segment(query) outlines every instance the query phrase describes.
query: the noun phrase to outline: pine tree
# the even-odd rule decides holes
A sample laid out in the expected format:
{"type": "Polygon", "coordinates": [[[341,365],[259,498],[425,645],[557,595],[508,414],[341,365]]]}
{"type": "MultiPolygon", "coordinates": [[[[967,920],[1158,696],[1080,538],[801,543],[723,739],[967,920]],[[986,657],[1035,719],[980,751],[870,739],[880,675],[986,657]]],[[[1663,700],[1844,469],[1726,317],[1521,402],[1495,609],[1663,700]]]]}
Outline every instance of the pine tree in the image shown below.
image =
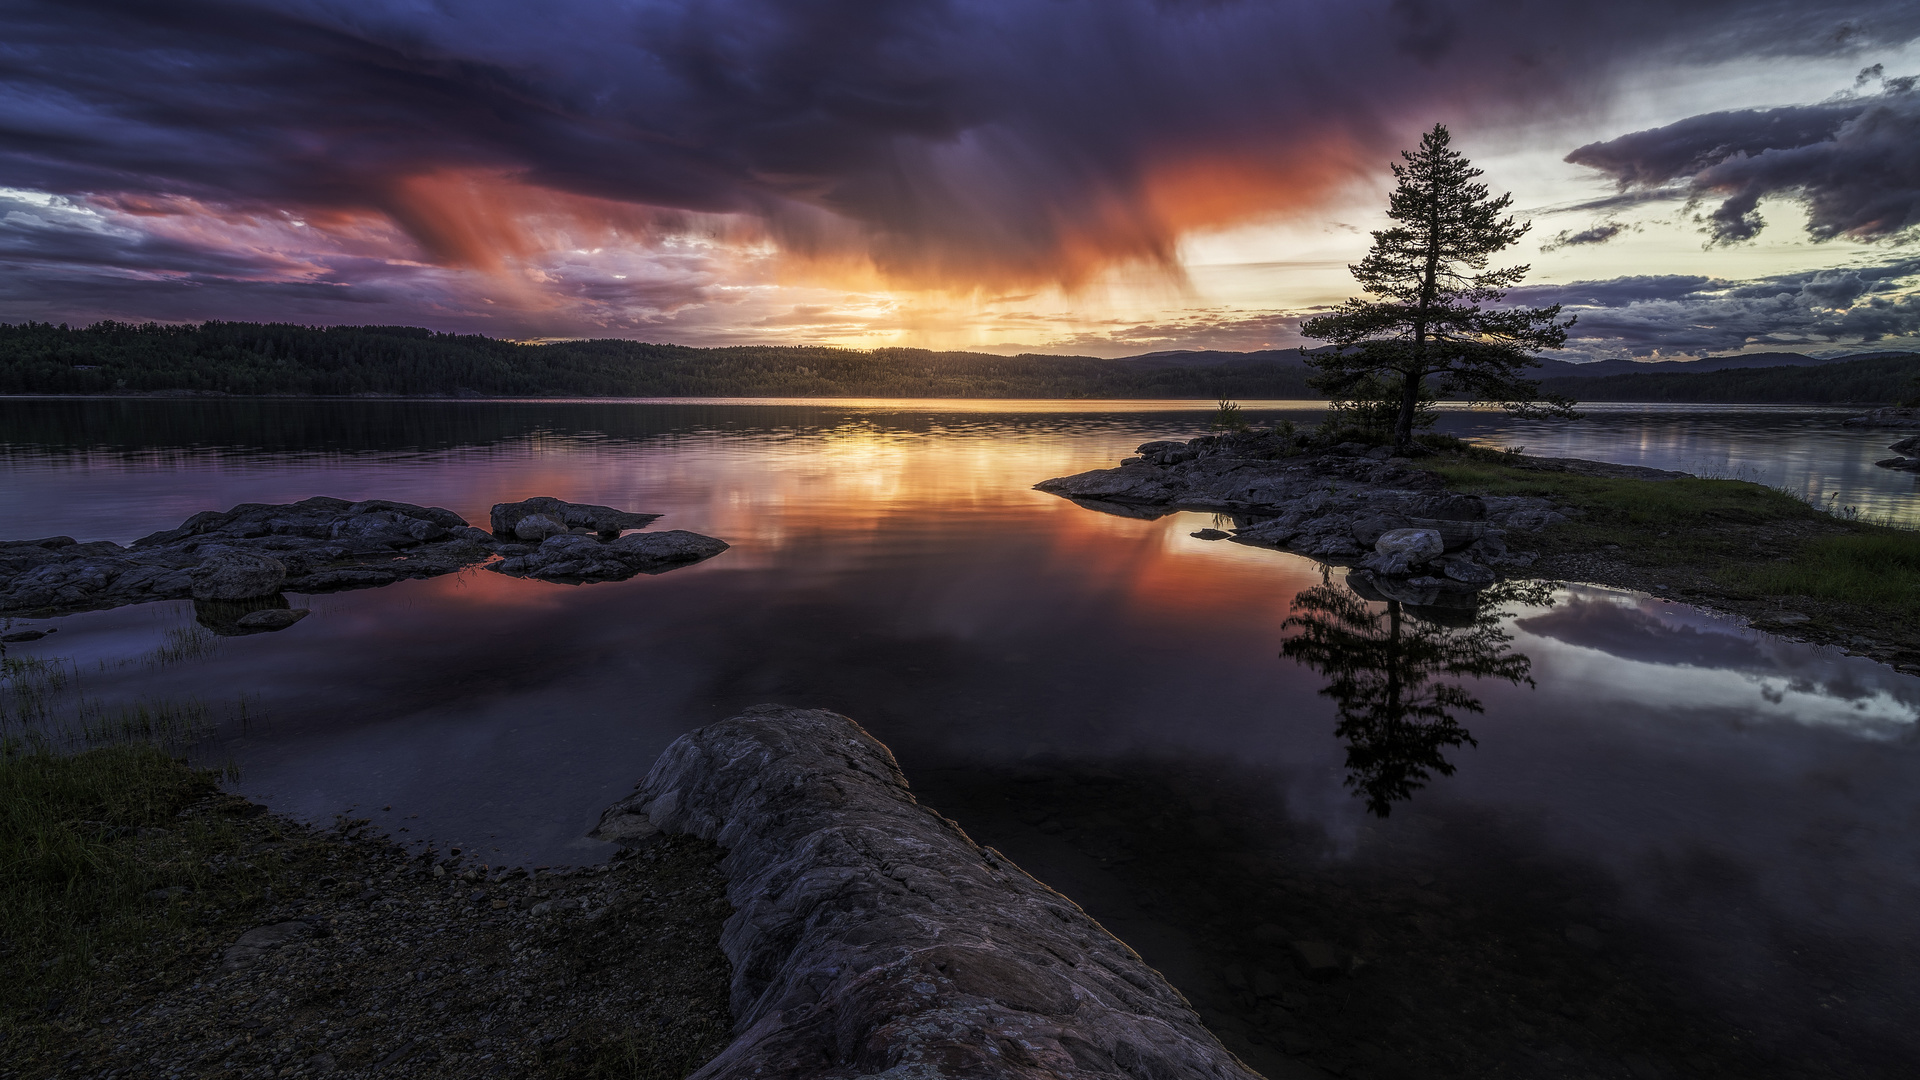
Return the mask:
{"type": "Polygon", "coordinates": [[[1528,265],[1488,271],[1490,257],[1521,239],[1531,226],[1505,215],[1512,195],[1492,197],[1465,156],[1451,149],[1448,129],[1436,123],[1415,152],[1402,151],[1405,163],[1391,166],[1398,183],[1387,212],[1396,225],[1372,233],[1374,244],[1363,262],[1349,268],[1359,285],[1378,300],[1355,299],[1302,325],[1303,336],[1332,342],[1337,348],[1306,358],[1318,371],[1312,385],[1337,401],[1351,400],[1383,382],[1394,389],[1398,407],[1393,440],[1400,450],[1410,447],[1426,378],[1436,377],[1440,393],[1461,394],[1476,402],[1497,403],[1517,413],[1571,416],[1571,400],[1541,393],[1520,372],[1537,364],[1530,351],[1561,347],[1574,320],[1557,321],[1560,305],[1537,309],[1492,307],[1531,270],[1528,265]]]}

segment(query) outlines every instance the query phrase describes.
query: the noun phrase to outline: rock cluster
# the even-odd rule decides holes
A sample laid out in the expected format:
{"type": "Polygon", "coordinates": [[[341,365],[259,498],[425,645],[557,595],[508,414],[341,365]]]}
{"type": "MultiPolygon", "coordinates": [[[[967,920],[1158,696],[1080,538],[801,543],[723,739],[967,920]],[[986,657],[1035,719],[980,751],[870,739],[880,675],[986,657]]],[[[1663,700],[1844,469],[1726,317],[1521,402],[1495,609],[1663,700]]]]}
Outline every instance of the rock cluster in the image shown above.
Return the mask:
{"type": "Polygon", "coordinates": [[[1254,1075],[1206,1030],[1186,1000],[1134,953],[1068,900],[968,838],[958,826],[916,803],[889,750],[847,718],[828,712],[761,706],[683,737],[666,750],[633,796],[608,810],[599,833],[606,837],[685,833],[720,843],[734,913],[726,922],[721,945],[733,966],[732,1005],[737,1039],[693,1078],[911,1076],[915,1077],[1098,1078],[1178,1077],[1253,1080],[1254,1075]]]}
{"type": "Polygon", "coordinates": [[[625,531],[645,528],[661,515],[632,513],[600,505],[571,503],[549,497],[535,497],[520,502],[495,504],[490,511],[490,526],[496,535],[513,537],[526,541],[538,542],[550,536],[581,530],[605,536],[616,536],[625,531]]]}
{"type": "Polygon", "coordinates": [[[125,547],[108,541],[78,543],[68,536],[0,543],[0,615],[55,615],[161,600],[193,598],[207,623],[221,632],[245,633],[284,629],[305,613],[261,614],[287,608],[282,592],[320,593],[384,585],[403,579],[434,577],[505,557],[492,565],[503,573],[565,581],[606,581],[661,571],[718,554],[727,544],[688,532],[619,535],[622,530],[643,526],[658,517],[545,498],[493,507],[492,519],[503,536],[473,527],[452,511],[383,500],[349,501],[318,496],[290,504],[244,504],[227,511],[197,513],[177,528],[151,534],[125,547]]]}
{"type": "Polygon", "coordinates": [[[1515,532],[1533,532],[1565,519],[1567,513],[1543,498],[1449,495],[1441,478],[1381,449],[1348,444],[1323,452],[1303,452],[1295,441],[1269,431],[1147,443],[1119,467],[1043,481],[1035,487],[1097,510],[1152,517],[1182,509],[1226,511],[1249,521],[1231,536],[1236,542],[1277,547],[1331,562],[1354,564],[1376,575],[1421,578],[1436,588],[1475,589],[1496,580],[1498,568],[1527,566],[1533,555],[1509,550],[1506,540],[1515,532]]]}
{"type": "Polygon", "coordinates": [[[1920,436],[1912,436],[1889,445],[1888,449],[1892,450],[1902,456],[1876,461],[1875,466],[1903,471],[1920,472],[1920,436]]]}
{"type": "Polygon", "coordinates": [[[675,530],[658,533],[633,533],[608,541],[567,533],[549,536],[529,553],[513,555],[488,567],[503,574],[567,583],[619,580],[639,574],[656,574],[717,555],[729,546],[721,540],[686,531],[675,530]]]}

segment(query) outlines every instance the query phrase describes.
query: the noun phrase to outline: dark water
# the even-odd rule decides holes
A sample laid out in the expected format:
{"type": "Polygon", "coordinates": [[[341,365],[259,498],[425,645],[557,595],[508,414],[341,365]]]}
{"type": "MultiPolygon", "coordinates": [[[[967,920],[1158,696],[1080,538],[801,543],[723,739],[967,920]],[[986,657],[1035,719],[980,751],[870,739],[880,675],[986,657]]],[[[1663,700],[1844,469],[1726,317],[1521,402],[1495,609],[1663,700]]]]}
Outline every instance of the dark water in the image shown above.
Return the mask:
{"type": "MultiPolygon", "coordinates": [[[[1035,480],[1110,464],[1144,439],[1200,433],[1207,411],[1176,404],[804,405],[0,401],[0,503],[11,535],[128,540],[210,507],[327,495],[438,504],[482,522],[491,503],[541,494],[665,514],[658,527],[702,531],[735,545],[716,560],[656,577],[579,588],[483,572],[295,600],[315,614],[284,633],[216,639],[194,630],[192,605],[172,602],[77,616],[11,654],[72,657],[94,701],[197,697],[228,719],[193,749],[200,760],[239,766],[238,790],[307,818],[369,816],[401,839],[463,845],[496,862],[581,862],[602,854],[583,834],[676,735],[758,701],[825,707],[851,715],[893,747],[924,799],[1077,900],[1172,977],[1237,1051],[1274,1076],[1907,1076],[1920,1057],[1912,1020],[1920,960],[1920,680],[1644,596],[1562,584],[1471,611],[1366,602],[1312,560],[1189,537],[1210,514],[1141,520],[1098,514],[1029,489],[1035,480]],[[1315,980],[1297,963],[1296,941],[1326,943],[1346,970],[1315,980]]],[[[1870,468],[1885,437],[1838,430],[1835,412],[1618,410],[1558,430],[1452,413],[1444,426],[1500,445],[1752,477],[1910,521],[1912,477],[1870,468]]]]}

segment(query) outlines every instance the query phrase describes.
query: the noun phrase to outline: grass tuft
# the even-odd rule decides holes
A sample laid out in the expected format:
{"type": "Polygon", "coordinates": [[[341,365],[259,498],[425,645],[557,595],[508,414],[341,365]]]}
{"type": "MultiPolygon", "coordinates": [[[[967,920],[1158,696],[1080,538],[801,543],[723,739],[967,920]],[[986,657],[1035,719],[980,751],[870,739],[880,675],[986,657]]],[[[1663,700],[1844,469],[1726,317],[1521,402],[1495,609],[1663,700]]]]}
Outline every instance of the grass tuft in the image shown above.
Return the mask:
{"type": "Polygon", "coordinates": [[[215,774],[191,768],[152,745],[122,745],[66,754],[15,739],[0,744],[0,1011],[11,1012],[92,971],[103,954],[115,954],[148,941],[180,920],[179,904],[150,895],[172,886],[194,887],[203,875],[198,860],[166,854],[155,841],[179,832],[178,811],[216,790],[215,774]]]}
{"type": "Polygon", "coordinates": [[[1887,614],[1909,616],[1920,614],[1920,533],[1876,530],[1859,534],[1819,538],[1806,542],[1791,561],[1726,566],[1714,576],[1725,585],[1756,593],[1801,597],[1855,605],[1887,614]]]}

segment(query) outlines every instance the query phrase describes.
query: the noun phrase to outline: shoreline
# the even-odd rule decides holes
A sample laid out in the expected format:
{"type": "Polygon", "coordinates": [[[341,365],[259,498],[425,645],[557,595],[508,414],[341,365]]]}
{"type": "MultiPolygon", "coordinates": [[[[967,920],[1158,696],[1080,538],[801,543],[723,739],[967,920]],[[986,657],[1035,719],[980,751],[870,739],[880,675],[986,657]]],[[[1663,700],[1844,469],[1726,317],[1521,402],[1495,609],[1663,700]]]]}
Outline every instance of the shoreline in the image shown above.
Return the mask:
{"type": "Polygon", "coordinates": [[[1153,519],[1180,509],[1233,514],[1240,527],[1208,538],[1272,547],[1353,569],[1349,578],[1386,598],[1429,603],[1449,593],[1469,594],[1497,580],[1565,581],[1632,590],[1745,619],[1750,626],[1790,640],[1838,648],[1920,675],[1920,635],[1890,602],[1850,602],[1815,574],[1870,576],[1872,564],[1828,566],[1838,545],[1878,542],[1907,550],[1877,554],[1883,562],[1920,564],[1920,533],[1835,517],[1792,496],[1755,483],[1580,459],[1543,458],[1466,446],[1404,459],[1355,443],[1316,448],[1303,437],[1256,432],[1147,443],[1119,466],[1043,481],[1035,487],[1100,512],[1153,519]],[[1393,563],[1377,537],[1408,526],[1449,532],[1444,559],[1436,546],[1431,563],[1393,563]],[[1476,500],[1479,506],[1440,508],[1440,494],[1476,500]],[[1777,583],[1814,564],[1793,588],[1777,583]]]}

